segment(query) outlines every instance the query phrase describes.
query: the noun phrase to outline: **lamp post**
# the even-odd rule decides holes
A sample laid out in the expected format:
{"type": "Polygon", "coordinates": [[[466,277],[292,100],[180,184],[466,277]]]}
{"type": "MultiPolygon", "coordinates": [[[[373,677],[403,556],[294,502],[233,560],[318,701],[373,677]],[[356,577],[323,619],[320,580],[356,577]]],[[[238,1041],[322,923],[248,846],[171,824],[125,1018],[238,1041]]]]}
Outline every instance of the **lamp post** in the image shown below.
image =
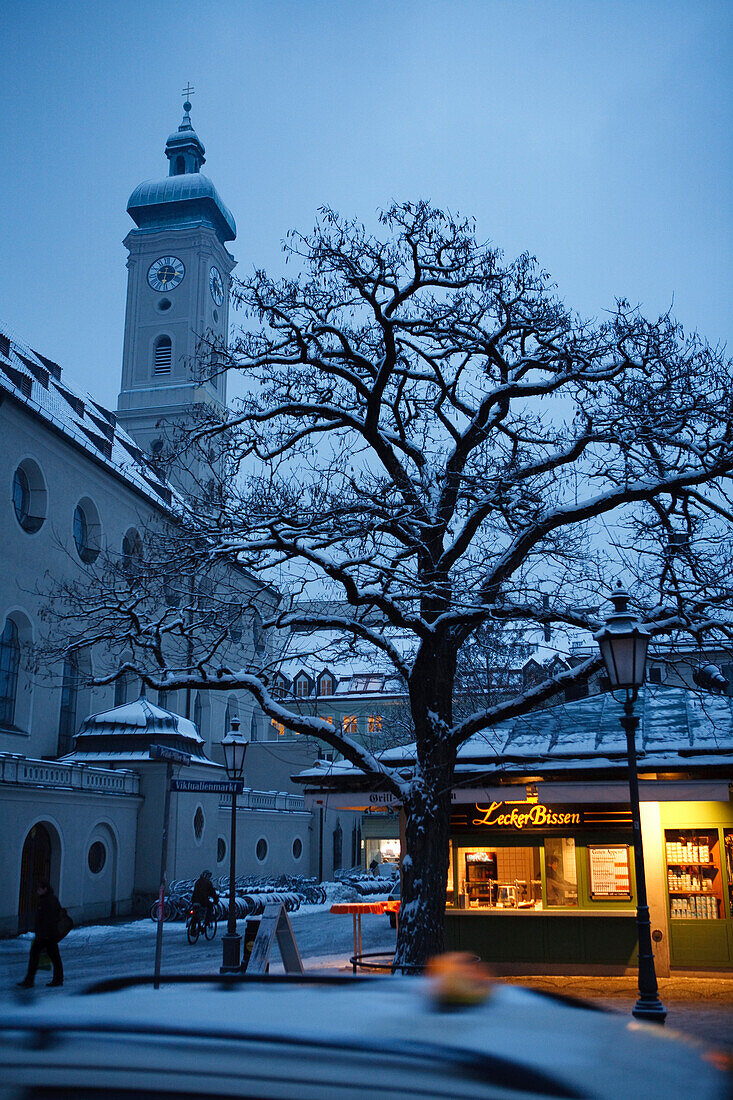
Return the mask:
{"type": "MultiPolygon", "coordinates": [[[[237,791],[233,788],[231,796],[230,855],[229,891],[227,933],[222,937],[223,955],[220,973],[236,973],[240,971],[241,948],[241,938],[236,929],[235,886],[236,840],[236,821],[237,791]]],[[[242,781],[247,744],[239,730],[239,719],[233,718],[231,722],[231,729],[221,742],[227,775],[230,780],[242,781]]]]}
{"type": "Polygon", "coordinates": [[[631,805],[637,903],[636,918],[638,942],[638,1000],[632,1011],[634,1017],[663,1025],[667,1013],[659,997],[652,947],[650,918],[647,898],[641,826],[635,736],[640,720],[634,713],[634,704],[645,677],[646,659],[650,633],[633,613],[628,610],[629,595],[619,581],[611,598],[615,610],[607,616],[605,627],[595,634],[607,672],[612,694],[617,690],[625,691],[624,714],[620,719],[626,738],[629,788],[631,805]]]}

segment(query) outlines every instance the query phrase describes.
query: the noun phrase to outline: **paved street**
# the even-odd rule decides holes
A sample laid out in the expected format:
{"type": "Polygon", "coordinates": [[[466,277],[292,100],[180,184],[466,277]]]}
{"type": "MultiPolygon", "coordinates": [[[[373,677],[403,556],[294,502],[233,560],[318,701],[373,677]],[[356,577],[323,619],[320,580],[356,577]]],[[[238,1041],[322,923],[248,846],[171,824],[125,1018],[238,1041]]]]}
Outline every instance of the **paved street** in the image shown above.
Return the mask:
{"type": "MultiPolygon", "coordinates": [[[[40,971],[36,982],[39,997],[66,997],[90,984],[113,976],[151,973],[155,946],[155,925],[148,919],[138,921],[74,929],[61,946],[65,972],[64,990],[46,990],[45,985],[51,974],[40,971]]],[[[733,1054],[733,979],[712,977],[698,978],[680,977],[660,980],[660,993],[668,1012],[667,1026],[704,1041],[733,1054]]],[[[306,969],[350,973],[348,958],[353,950],[351,917],[330,915],[327,906],[309,906],[291,915],[294,932],[306,969]]],[[[563,993],[598,1002],[611,1009],[629,1014],[637,995],[633,978],[532,977],[501,979],[549,992],[563,993]]],[[[183,923],[164,925],[163,973],[216,973],[220,964],[222,924],[213,943],[188,944],[183,923]]],[[[15,982],[24,976],[30,937],[0,940],[0,1007],[17,996],[15,982]]],[[[363,917],[362,951],[390,951],[395,944],[395,933],[384,916],[372,915],[363,917]]],[[[277,948],[273,948],[273,973],[282,970],[277,948]]],[[[239,922],[238,931],[244,932],[244,922],[239,922]]]]}

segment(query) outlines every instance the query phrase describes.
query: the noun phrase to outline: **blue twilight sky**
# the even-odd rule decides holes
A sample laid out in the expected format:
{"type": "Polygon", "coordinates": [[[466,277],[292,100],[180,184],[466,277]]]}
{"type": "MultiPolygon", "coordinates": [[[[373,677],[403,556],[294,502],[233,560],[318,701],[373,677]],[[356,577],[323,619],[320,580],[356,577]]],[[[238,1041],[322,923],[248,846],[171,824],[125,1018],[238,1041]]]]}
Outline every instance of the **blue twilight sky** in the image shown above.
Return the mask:
{"type": "Polygon", "coordinates": [[[114,408],[119,386],[126,276],[127,197],[140,180],[165,176],[164,139],[180,122],[183,85],[194,84],[192,120],[208,151],[205,169],[236,217],[239,236],[232,246],[242,275],[255,266],[281,267],[280,241],[290,227],[310,228],[318,205],[326,203],[368,221],[388,200],[423,197],[476,217],[480,233],[513,254],[529,249],[553,275],[566,302],[585,315],[599,315],[621,294],[656,314],[670,306],[687,327],[729,344],[732,332],[731,65],[733,6],[729,0],[191,0],[155,5],[148,0],[5,0],[0,16],[4,172],[0,278],[0,316],[36,349],[62,363],[68,377],[114,408]]]}

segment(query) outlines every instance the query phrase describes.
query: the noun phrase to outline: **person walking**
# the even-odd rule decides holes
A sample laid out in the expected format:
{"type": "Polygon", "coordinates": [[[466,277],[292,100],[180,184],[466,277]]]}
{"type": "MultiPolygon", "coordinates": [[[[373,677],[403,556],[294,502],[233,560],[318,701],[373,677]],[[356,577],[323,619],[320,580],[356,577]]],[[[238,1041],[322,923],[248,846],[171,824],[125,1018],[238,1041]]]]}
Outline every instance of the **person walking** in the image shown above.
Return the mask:
{"type": "Polygon", "coordinates": [[[58,946],[58,924],[61,911],[61,906],[48,880],[40,880],[37,887],[38,900],[35,921],[35,935],[31,945],[27,973],[23,981],[16,984],[21,988],[29,988],[33,987],[41,953],[45,951],[53,964],[53,978],[47,985],[51,987],[59,987],[63,985],[63,968],[58,946]]]}

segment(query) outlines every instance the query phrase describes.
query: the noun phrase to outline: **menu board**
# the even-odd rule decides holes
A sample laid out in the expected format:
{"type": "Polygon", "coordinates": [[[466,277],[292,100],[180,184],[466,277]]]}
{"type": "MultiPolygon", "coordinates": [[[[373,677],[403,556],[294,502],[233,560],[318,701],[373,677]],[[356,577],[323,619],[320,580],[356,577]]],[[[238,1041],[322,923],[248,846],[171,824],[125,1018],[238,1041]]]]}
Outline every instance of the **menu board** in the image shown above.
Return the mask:
{"type": "Polygon", "coordinates": [[[631,897],[629,862],[629,850],[627,846],[610,847],[588,846],[590,877],[590,893],[592,897],[607,898],[623,898],[627,899],[631,897]]]}

